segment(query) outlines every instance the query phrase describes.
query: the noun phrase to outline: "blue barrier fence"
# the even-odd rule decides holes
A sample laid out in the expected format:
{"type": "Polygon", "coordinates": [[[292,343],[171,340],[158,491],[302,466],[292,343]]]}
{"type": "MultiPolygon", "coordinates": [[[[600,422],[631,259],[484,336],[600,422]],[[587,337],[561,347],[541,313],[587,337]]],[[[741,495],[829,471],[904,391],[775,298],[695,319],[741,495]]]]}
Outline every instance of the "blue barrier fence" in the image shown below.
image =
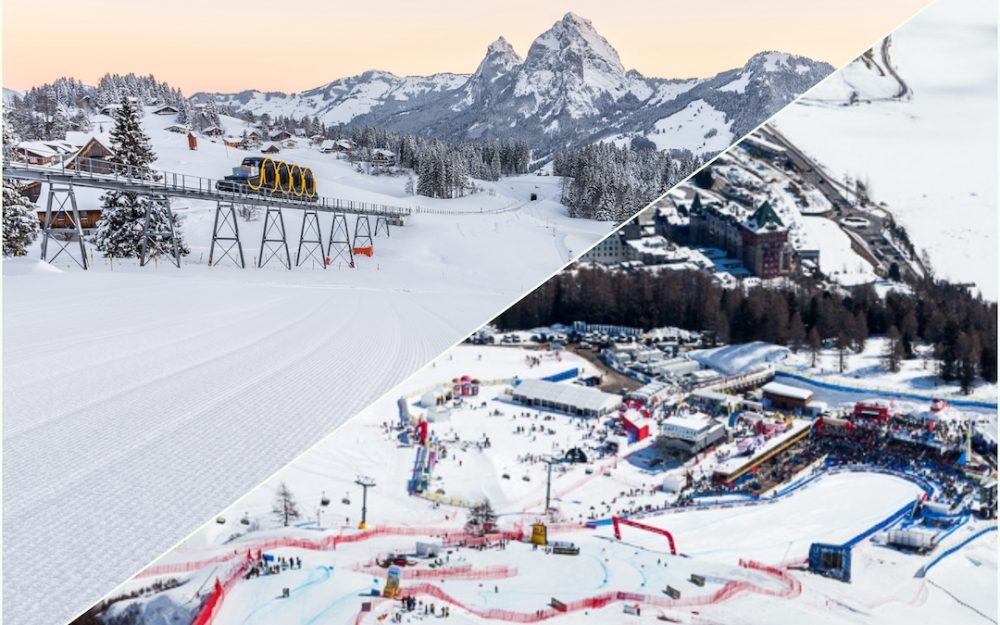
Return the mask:
{"type": "Polygon", "coordinates": [[[577,378],[579,375],[579,368],[572,368],[565,371],[540,378],[544,381],[553,382],[559,382],[577,378]]]}
{"type": "MultiPolygon", "coordinates": [[[[863,393],[877,397],[910,399],[924,401],[932,399],[935,395],[898,391],[891,391],[850,386],[817,380],[813,378],[784,371],[775,371],[775,377],[783,377],[807,383],[818,387],[842,392],[857,393],[863,393]]],[[[991,402],[953,398],[949,396],[946,398],[949,403],[956,406],[961,406],[992,409],[996,410],[999,405],[995,402],[991,402]]]]}
{"type": "Polygon", "coordinates": [[[904,506],[885,519],[865,530],[843,544],[844,547],[850,548],[861,542],[876,533],[885,529],[898,522],[902,519],[912,514],[917,502],[913,501],[904,506]]]}
{"type": "Polygon", "coordinates": [[[943,560],[963,548],[970,543],[982,536],[990,532],[994,532],[998,529],[996,525],[991,526],[979,531],[957,545],[941,553],[930,562],[917,571],[915,577],[922,578],[935,566],[943,560]]]}
{"type": "MultiPolygon", "coordinates": [[[[744,506],[771,503],[787,496],[821,478],[839,473],[854,472],[876,473],[890,475],[912,482],[921,488],[929,497],[938,491],[938,487],[923,476],[888,469],[874,465],[829,465],[816,473],[800,479],[767,496],[761,497],[737,490],[727,493],[706,493],[693,495],[691,500],[704,499],[725,499],[721,501],[696,501],[682,507],[659,507],[631,515],[634,519],[673,511],[696,510],[744,506]]],[[[596,527],[609,525],[613,522],[609,518],[586,521],[587,527],[596,527]]]]}

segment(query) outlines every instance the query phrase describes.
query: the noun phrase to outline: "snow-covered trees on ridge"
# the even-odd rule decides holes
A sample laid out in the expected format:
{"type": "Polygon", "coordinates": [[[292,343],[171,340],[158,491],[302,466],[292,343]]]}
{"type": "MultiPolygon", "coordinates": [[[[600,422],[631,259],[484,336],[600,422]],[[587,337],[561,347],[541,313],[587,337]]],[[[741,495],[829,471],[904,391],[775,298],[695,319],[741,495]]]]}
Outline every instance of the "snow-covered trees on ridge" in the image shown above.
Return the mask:
{"type": "Polygon", "coordinates": [[[915,357],[914,343],[920,341],[933,346],[939,365],[938,375],[946,382],[957,381],[967,393],[978,378],[994,384],[997,379],[997,305],[972,294],[962,286],[929,279],[912,285],[913,292],[890,291],[881,297],[873,285],[860,285],[832,292],[818,282],[804,278],[784,287],[762,286],[727,289],[715,283],[710,275],[694,270],[625,273],[599,268],[580,267],[557,275],[497,317],[496,324],[504,330],[523,329],[584,319],[594,323],[625,324],[647,328],[670,326],[713,333],[724,343],[766,342],[795,347],[806,328],[808,349],[816,358],[824,344],[836,346],[840,356],[846,357],[848,350],[860,353],[871,336],[889,336],[895,352],[887,366],[890,370],[901,360],[915,357]]]}
{"type": "Polygon", "coordinates": [[[11,97],[6,103],[5,118],[10,124],[12,134],[20,140],[49,140],[64,139],[68,130],[88,131],[91,127],[90,116],[106,107],[116,105],[124,96],[142,104],[170,104],[180,109],[188,103],[180,90],[158,80],[153,76],[106,74],[95,87],[85,85],[73,78],[59,78],[51,83],[32,88],[22,95],[11,97]]]}
{"type": "Polygon", "coordinates": [[[610,143],[600,143],[586,146],[578,150],[564,150],[556,153],[553,165],[553,174],[565,177],[561,202],[568,207],[571,216],[609,221],[620,221],[630,217],[643,208],[669,187],[699,167],[703,162],[690,155],[677,159],[668,153],[647,149],[620,148],[610,143]]]}
{"type": "Polygon", "coordinates": [[[430,197],[446,198],[461,197],[469,188],[469,178],[492,181],[499,180],[501,176],[527,173],[532,151],[526,142],[497,140],[454,143],[407,134],[399,134],[373,127],[339,127],[330,130],[327,135],[335,139],[348,139],[356,146],[355,157],[361,160],[370,160],[374,150],[387,150],[395,154],[397,165],[413,169],[418,176],[415,186],[416,193],[430,197]]]}

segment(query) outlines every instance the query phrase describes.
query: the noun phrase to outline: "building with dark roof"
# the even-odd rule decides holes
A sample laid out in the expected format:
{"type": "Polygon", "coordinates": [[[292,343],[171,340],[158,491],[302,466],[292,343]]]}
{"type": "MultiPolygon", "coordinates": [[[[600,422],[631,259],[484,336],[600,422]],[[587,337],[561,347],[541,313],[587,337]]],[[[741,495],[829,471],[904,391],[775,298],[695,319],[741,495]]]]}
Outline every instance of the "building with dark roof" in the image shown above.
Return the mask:
{"type": "Polygon", "coordinates": [[[756,276],[763,278],[773,278],[793,270],[793,253],[788,238],[788,228],[767,201],[753,210],[731,203],[724,205],[702,203],[700,196],[696,194],[689,210],[689,233],[691,244],[717,248],[725,251],[727,256],[741,260],[746,268],[756,276]]]}

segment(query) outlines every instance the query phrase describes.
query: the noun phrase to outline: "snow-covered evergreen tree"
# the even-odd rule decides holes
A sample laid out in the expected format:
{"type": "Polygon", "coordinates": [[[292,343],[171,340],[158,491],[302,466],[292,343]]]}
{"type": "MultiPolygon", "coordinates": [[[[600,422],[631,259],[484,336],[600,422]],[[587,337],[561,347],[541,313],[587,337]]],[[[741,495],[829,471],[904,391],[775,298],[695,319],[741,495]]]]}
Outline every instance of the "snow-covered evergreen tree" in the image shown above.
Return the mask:
{"type": "MultiPolygon", "coordinates": [[[[109,190],[102,195],[102,215],[97,224],[93,240],[98,250],[116,258],[140,256],[146,208],[152,200],[134,193],[109,190]]],[[[123,96],[115,113],[115,125],[111,132],[110,148],[114,154],[107,160],[117,165],[123,174],[128,167],[133,178],[155,180],[159,177],[150,168],[155,157],[149,137],[142,130],[139,113],[127,96],[123,96]]],[[[150,228],[157,233],[168,230],[164,211],[152,211],[154,222],[150,228]]],[[[190,251],[185,244],[179,224],[174,216],[175,239],[182,254],[187,255],[190,251]]]]}
{"type": "Polygon", "coordinates": [[[35,205],[27,198],[20,194],[11,180],[3,179],[3,256],[24,255],[31,244],[38,236],[39,225],[35,205]]]}

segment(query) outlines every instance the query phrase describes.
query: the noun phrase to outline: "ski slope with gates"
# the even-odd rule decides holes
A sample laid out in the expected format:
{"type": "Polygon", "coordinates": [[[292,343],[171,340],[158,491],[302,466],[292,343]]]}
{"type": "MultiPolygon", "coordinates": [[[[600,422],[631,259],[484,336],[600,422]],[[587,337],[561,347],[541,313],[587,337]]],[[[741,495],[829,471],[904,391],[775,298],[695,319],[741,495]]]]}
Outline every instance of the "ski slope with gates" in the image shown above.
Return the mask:
{"type": "MultiPolygon", "coordinates": [[[[957,600],[996,619],[996,532],[988,533],[932,570],[926,581],[913,575],[935,556],[907,554],[865,540],[853,548],[855,582],[847,584],[785,567],[804,560],[811,542],[841,542],[859,535],[923,493],[917,484],[894,475],[857,472],[823,474],[786,497],[755,505],[729,504],[639,515],[640,521],[672,532],[680,555],[672,556],[663,536],[625,527],[618,542],[608,524],[588,529],[581,521],[672,497],[654,487],[666,473],[645,468],[642,443],[636,443],[624,457],[593,460],[586,465],[561,465],[553,474],[553,498],[560,520],[549,522],[550,540],[571,541],[580,547],[580,556],[553,555],[514,539],[503,549],[452,549],[435,569],[418,556],[403,570],[402,588],[424,602],[452,608],[449,623],[540,622],[568,623],[651,622],[659,616],[680,623],[853,623],[878,625],[923,622],[980,623],[980,617],[957,600]],[[619,616],[626,604],[641,603],[642,617],[619,616]],[[671,600],[663,591],[667,584],[683,591],[680,600],[671,600]],[[549,607],[552,597],[568,605],[567,613],[549,607]],[[702,588],[689,581],[692,573],[706,577],[702,588]]],[[[390,553],[412,554],[417,540],[440,544],[445,533],[460,541],[467,512],[446,502],[488,498],[499,514],[499,527],[513,536],[542,518],[546,465],[531,458],[591,443],[589,422],[515,405],[502,397],[503,379],[544,377],[575,366],[593,374],[592,364],[570,354],[529,368],[524,358],[540,351],[463,345],[441,356],[222,514],[223,523],[211,522],[112,595],[148,586],[155,579],[178,578],[184,585],[149,597],[115,603],[112,615],[138,605],[144,624],[197,615],[206,590],[242,561],[248,551],[302,559],[303,566],[274,575],[233,580],[208,622],[214,625],[365,623],[389,622],[399,603],[369,596],[385,585],[385,571],[372,563],[390,553]],[[415,447],[400,445],[386,424],[397,420],[396,398],[402,396],[417,415],[424,390],[466,374],[485,381],[480,396],[430,423],[431,436],[447,442],[448,453],[434,464],[430,490],[445,492],[441,503],[407,494],[415,447]],[[270,513],[279,482],[289,486],[304,516],[295,527],[282,528],[270,513]],[[368,530],[356,531],[361,491],[353,482],[358,473],[375,479],[368,498],[368,530]],[[492,445],[482,450],[471,444],[487,435],[492,445]],[[364,601],[374,601],[371,613],[361,610],[364,601]]],[[[960,544],[984,527],[977,521],[959,529],[941,545],[940,552],[960,544]]],[[[706,457],[665,469],[674,473],[702,470],[706,457]]],[[[427,619],[421,611],[403,614],[403,622],[414,623],[427,619]]]]}
{"type": "MultiPolygon", "coordinates": [[[[14,622],[49,625],[65,622],[371,401],[402,378],[472,330],[610,230],[612,224],[567,218],[559,202],[559,178],[523,176],[480,185],[483,191],[457,200],[434,200],[405,193],[406,176],[373,176],[355,171],[348,162],[304,147],[282,150],[281,159],[313,166],[320,195],[417,209],[404,226],[374,239],[374,257],[357,257],[355,270],[337,263],[325,270],[314,261],[288,271],[276,261],[254,270],[263,219],[240,223],[247,269],[226,262],[207,267],[215,203],[181,199],[172,202],[191,252],[179,270],[165,261],[141,269],[136,261],[102,259],[96,252],[91,270],[83,272],[65,254],[53,265],[39,262],[39,241],[27,256],[4,261],[4,508],[5,534],[4,615],[14,622]],[[52,571],[87,572],[67,577],[52,571]]],[[[201,139],[197,152],[188,149],[185,137],[165,130],[173,121],[147,113],[142,120],[163,170],[220,178],[250,153],[201,139]]],[[[302,212],[284,211],[293,264],[302,212]]],[[[99,190],[77,189],[81,209],[99,202],[99,190]]],[[[239,134],[243,121],[223,117],[228,132],[239,134]]],[[[324,237],[328,236],[331,216],[320,216],[324,237]]],[[[106,119],[100,139],[106,142],[111,125],[106,119]]],[[[85,135],[69,139],[82,145],[85,135]]]]}

